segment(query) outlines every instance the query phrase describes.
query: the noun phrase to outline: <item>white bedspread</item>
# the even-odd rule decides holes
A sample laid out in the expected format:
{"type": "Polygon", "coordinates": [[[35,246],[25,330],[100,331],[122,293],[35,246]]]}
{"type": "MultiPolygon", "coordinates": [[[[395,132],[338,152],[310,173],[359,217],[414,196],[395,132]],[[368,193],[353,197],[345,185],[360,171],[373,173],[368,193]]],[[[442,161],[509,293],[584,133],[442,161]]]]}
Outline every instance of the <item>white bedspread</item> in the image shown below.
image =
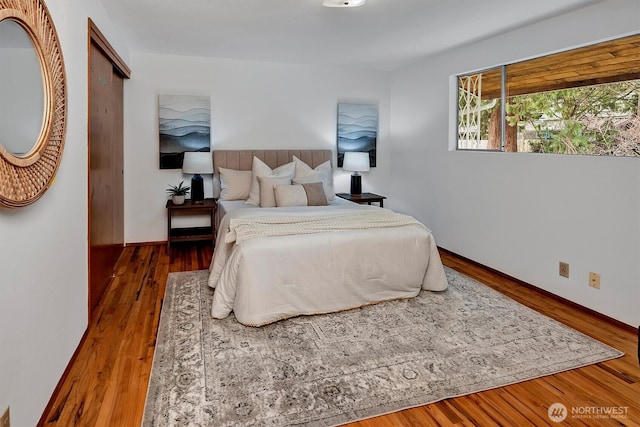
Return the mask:
{"type": "Polygon", "coordinates": [[[434,239],[429,230],[419,223],[386,228],[372,228],[255,238],[236,244],[232,241],[226,244],[230,221],[235,218],[304,216],[308,217],[334,215],[358,215],[363,212],[375,210],[380,213],[380,207],[360,205],[275,208],[254,208],[242,209],[228,213],[220,223],[214,255],[210,268],[209,286],[215,288],[212,312],[213,318],[225,318],[233,310],[236,317],[243,324],[257,326],[297,315],[324,313],[343,310],[386,300],[415,297],[422,288],[438,292],[447,288],[447,281],[434,239]]]}
{"type": "Polygon", "coordinates": [[[340,231],[362,230],[366,229],[399,227],[411,225],[424,226],[412,217],[395,213],[385,209],[368,209],[361,212],[336,213],[326,214],[317,214],[313,216],[278,216],[270,215],[257,217],[253,216],[246,218],[231,218],[229,228],[224,243],[234,242],[238,244],[250,239],[257,238],[285,236],[289,235],[322,233],[340,231]]]}

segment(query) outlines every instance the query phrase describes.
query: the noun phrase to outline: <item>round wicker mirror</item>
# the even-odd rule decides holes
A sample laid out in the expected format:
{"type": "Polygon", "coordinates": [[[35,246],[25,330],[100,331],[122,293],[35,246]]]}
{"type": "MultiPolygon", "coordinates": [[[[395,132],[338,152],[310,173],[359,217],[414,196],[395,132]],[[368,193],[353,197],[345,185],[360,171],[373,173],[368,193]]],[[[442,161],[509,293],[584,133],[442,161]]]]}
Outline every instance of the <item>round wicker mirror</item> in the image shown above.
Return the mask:
{"type": "MultiPolygon", "coordinates": [[[[28,205],[40,198],[51,184],[59,165],[63,150],[66,127],[66,84],[64,63],[58,37],[49,12],[43,0],[0,0],[0,21],[11,20],[22,27],[31,40],[40,64],[42,76],[41,80],[32,84],[43,84],[44,103],[41,132],[29,151],[23,154],[13,153],[0,143],[0,206],[11,207],[19,207],[28,205]]],[[[0,99],[7,98],[0,93],[0,99]]],[[[0,141],[3,132],[0,128],[0,141]]]]}

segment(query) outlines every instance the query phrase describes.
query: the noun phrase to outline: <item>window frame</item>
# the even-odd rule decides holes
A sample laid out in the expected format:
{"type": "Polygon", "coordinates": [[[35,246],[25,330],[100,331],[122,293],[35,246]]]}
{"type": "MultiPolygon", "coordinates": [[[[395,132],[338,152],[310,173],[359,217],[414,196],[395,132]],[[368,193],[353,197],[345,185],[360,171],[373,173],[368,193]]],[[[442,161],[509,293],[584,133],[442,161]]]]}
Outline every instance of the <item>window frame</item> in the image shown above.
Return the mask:
{"type": "MultiPolygon", "coordinates": [[[[451,127],[453,138],[450,138],[450,148],[456,151],[469,152],[506,152],[506,134],[507,118],[506,103],[509,96],[508,91],[508,68],[524,64],[529,64],[555,56],[560,59],[583,51],[583,58],[589,58],[588,51],[593,49],[604,48],[613,49],[617,44],[629,39],[638,43],[638,50],[634,57],[640,57],[640,32],[634,32],[576,46],[530,57],[524,59],[500,64],[450,76],[450,84],[455,85],[449,93],[456,94],[452,99],[454,108],[451,108],[450,117],[455,125],[451,127]],[[500,95],[500,106],[501,124],[499,149],[466,148],[460,147],[460,78],[483,73],[501,68],[500,95]]],[[[578,84],[585,81],[578,79],[562,88],[550,88],[549,91],[553,91],[592,86],[598,84],[607,84],[627,81],[640,80],[640,70],[638,66],[640,59],[632,62],[633,67],[605,77],[600,83],[593,73],[592,78],[586,80],[587,84],[578,84]]],[[[602,155],[608,157],[632,157],[624,156],[602,155]]],[[[545,91],[538,90],[530,94],[541,93],[545,91]]],[[[528,93],[520,93],[512,96],[525,95],[528,93]]],[[[515,151],[522,153],[532,153],[528,151],[515,151]]],[[[590,155],[586,153],[575,153],[579,155],[590,155]]],[[[606,52],[613,54],[611,50],[606,52]]],[[[560,64],[556,62],[551,64],[560,64]]]]}

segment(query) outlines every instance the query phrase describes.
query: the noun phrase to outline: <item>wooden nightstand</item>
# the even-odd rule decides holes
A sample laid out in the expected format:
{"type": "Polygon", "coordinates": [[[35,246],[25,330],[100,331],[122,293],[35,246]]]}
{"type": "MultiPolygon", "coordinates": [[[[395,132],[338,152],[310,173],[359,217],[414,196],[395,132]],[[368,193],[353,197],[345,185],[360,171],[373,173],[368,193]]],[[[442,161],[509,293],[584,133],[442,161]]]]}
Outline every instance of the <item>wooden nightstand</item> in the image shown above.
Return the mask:
{"type": "Polygon", "coordinates": [[[361,204],[367,203],[369,206],[373,203],[379,203],[379,207],[383,207],[383,201],[387,197],[371,193],[363,193],[360,195],[354,195],[347,193],[337,193],[336,196],[337,196],[350,201],[361,204]]]}
{"type": "Polygon", "coordinates": [[[171,200],[167,200],[166,206],[167,210],[167,247],[169,254],[172,242],[197,241],[209,240],[214,243],[216,231],[215,228],[215,213],[217,206],[215,199],[209,198],[200,203],[194,203],[189,199],[185,200],[184,204],[180,205],[175,205],[171,200]],[[205,213],[209,213],[210,217],[210,226],[206,226],[179,228],[171,228],[172,217],[175,212],[205,213]]]}

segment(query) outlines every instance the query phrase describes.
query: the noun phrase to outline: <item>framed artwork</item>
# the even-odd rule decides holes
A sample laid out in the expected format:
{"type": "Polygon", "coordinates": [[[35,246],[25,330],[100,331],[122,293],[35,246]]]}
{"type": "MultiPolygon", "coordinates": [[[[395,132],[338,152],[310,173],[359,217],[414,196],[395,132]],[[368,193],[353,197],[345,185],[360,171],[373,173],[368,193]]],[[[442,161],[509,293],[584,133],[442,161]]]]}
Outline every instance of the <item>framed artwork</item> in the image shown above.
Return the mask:
{"type": "Polygon", "coordinates": [[[180,95],[158,95],[159,137],[159,159],[160,169],[181,169],[185,152],[197,151],[210,152],[210,147],[211,122],[210,117],[210,96],[180,95]]]}
{"type": "Polygon", "coordinates": [[[342,167],[345,152],[353,151],[369,153],[371,167],[376,167],[376,148],[378,128],[378,109],[377,105],[338,103],[337,132],[337,141],[338,167],[342,167]]]}

